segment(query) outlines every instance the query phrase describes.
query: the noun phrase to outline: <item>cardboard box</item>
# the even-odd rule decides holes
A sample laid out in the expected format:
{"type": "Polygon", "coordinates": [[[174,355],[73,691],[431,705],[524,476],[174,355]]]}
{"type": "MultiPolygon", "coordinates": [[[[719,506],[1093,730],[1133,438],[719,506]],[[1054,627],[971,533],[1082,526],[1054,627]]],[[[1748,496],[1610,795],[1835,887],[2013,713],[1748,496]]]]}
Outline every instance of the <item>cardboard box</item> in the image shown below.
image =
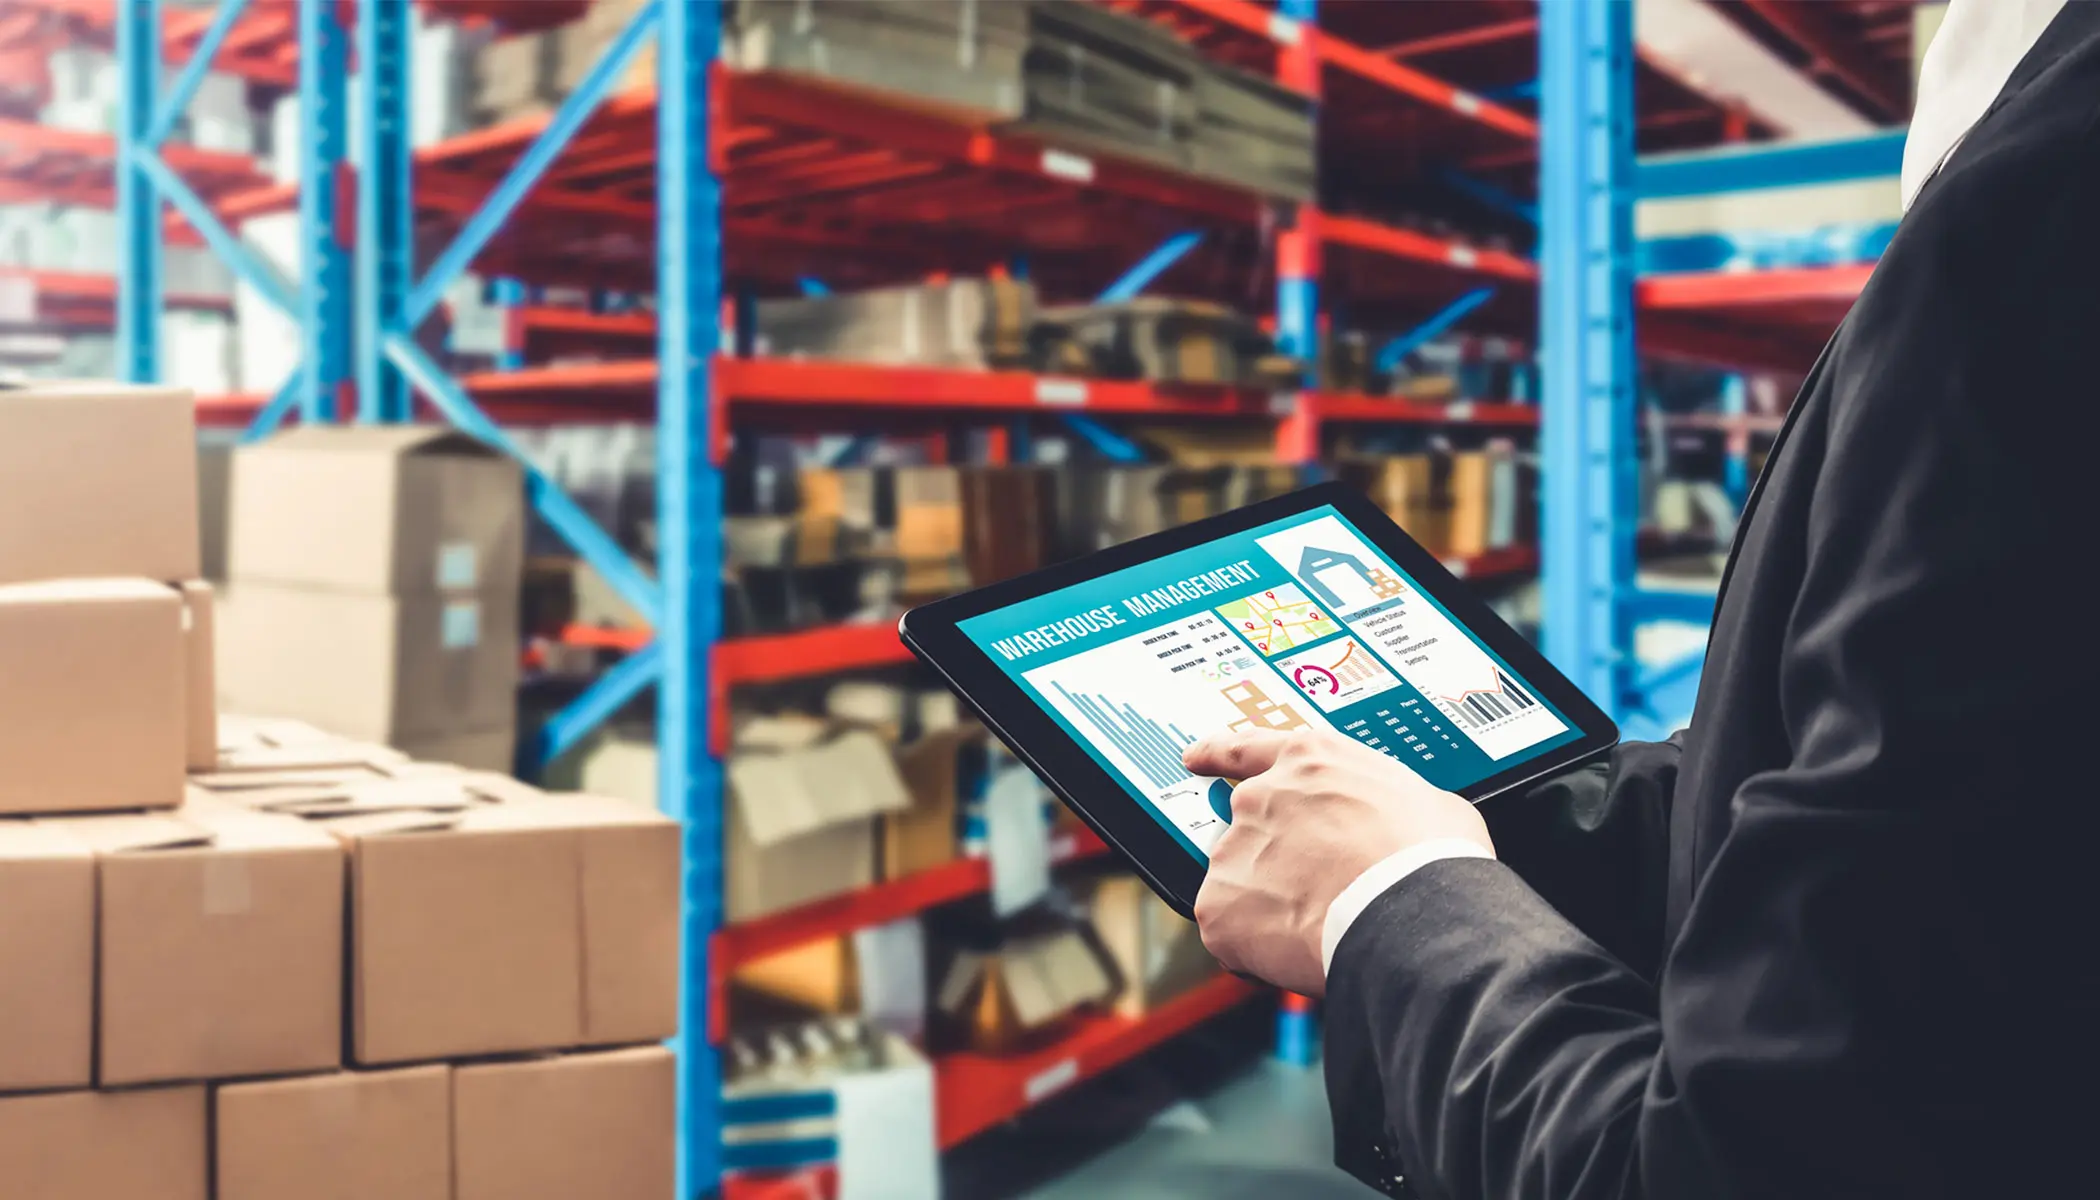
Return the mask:
{"type": "Polygon", "coordinates": [[[0,743],[0,813],[55,813],[173,806],[181,800],[187,700],[182,600],[176,589],[144,579],[86,579],[0,586],[0,743]]]}
{"type": "Polygon", "coordinates": [[[956,1029],[971,1049],[991,1053],[1014,1051],[1053,1037],[1066,1020],[1113,997],[1116,984],[1100,955],[1078,930],[1067,929],[1012,939],[992,953],[961,952],[952,960],[935,997],[935,1008],[956,1029]]]}
{"type": "Polygon", "coordinates": [[[307,721],[352,738],[397,744],[506,728],[514,721],[520,647],[515,594],[493,599],[483,593],[389,595],[321,590],[237,581],[222,600],[218,633],[219,695],[226,707],[307,721]]]}
{"type": "Polygon", "coordinates": [[[836,1015],[856,1012],[860,1003],[857,952],[852,939],[841,937],[815,941],[738,966],[731,977],[734,985],[818,1013],[836,1015]]]}
{"type": "Polygon", "coordinates": [[[138,576],[166,582],[200,575],[194,406],[189,394],[180,390],[106,383],[39,383],[0,386],[0,481],[4,481],[8,502],[0,507],[0,584],[69,577],[138,576]]]}
{"type": "Polygon", "coordinates": [[[339,1066],[342,1040],[343,855],[326,833],[293,818],[206,803],[186,806],[177,812],[56,819],[50,822],[95,850],[100,926],[97,993],[99,1086],[310,1071],[339,1066]]]}
{"type": "Polygon", "coordinates": [[[118,1092],[67,1092],[0,1097],[0,1171],[9,1200],[202,1200],[207,1196],[206,1089],[194,1086],[118,1092]]]}
{"type": "Polygon", "coordinates": [[[659,1040],[677,1032],[681,827],[649,809],[605,797],[544,794],[518,782],[484,774],[353,788],[366,811],[326,823],[350,848],[352,1047],[356,1062],[367,1064],[659,1040]],[[410,805],[389,806],[387,792],[412,790],[410,805]],[[455,807],[436,808],[431,793],[449,789],[455,807]]]}
{"type": "Polygon", "coordinates": [[[652,1047],[601,1053],[458,1067],[452,1086],[456,1200],[659,1200],[675,1192],[676,1081],[674,1057],[667,1049],[652,1047]]]}
{"type": "Polygon", "coordinates": [[[216,672],[216,600],[210,583],[193,579],[179,585],[184,611],[185,649],[185,763],[189,771],[216,769],[218,749],[216,672]]]}
{"type": "Polygon", "coordinates": [[[463,434],[432,426],[301,426],[235,453],[228,549],[230,575],[233,580],[406,597],[473,592],[516,593],[522,573],[524,516],[522,475],[517,463],[463,434]]]}
{"type": "Polygon", "coordinates": [[[959,856],[960,789],[965,755],[981,754],[986,735],[982,727],[972,724],[924,736],[897,754],[898,767],[909,797],[909,808],[881,817],[883,839],[882,876],[886,879],[899,879],[952,862],[959,856]]]}
{"type": "Polygon", "coordinates": [[[1121,977],[1122,986],[1114,1010],[1121,1015],[1137,1017],[1215,976],[1221,968],[1204,948],[1197,927],[1158,898],[1142,881],[1133,876],[1110,876],[1097,882],[1091,897],[1090,914],[1097,935],[1121,977]]]}
{"type": "MultiPolygon", "coordinates": [[[[725,842],[725,918],[744,921],[876,882],[877,818],[909,809],[910,798],[887,747],[871,732],[845,731],[815,719],[764,718],[742,725],[728,767],[729,810],[725,842]]],[[[614,735],[591,747],[580,768],[583,789],[654,809],[658,794],[658,755],[654,742],[614,735]]]]}
{"type": "Polygon", "coordinates": [[[350,1072],[220,1086],[214,1093],[215,1197],[225,1200],[452,1200],[451,1069],[445,1065],[379,1072],[350,1072]]]}
{"type": "Polygon", "coordinates": [[[819,722],[766,721],[739,731],[740,745],[728,763],[730,803],[726,841],[725,908],[729,921],[750,919],[874,883],[876,818],[908,809],[910,799],[888,748],[874,735],[864,731],[835,732],[819,722]]]}
{"type": "Polygon", "coordinates": [[[92,852],[58,828],[19,819],[0,819],[0,1092],[89,1086],[91,1079],[95,922],[95,876],[92,852]]]}
{"type": "Polygon", "coordinates": [[[1450,501],[1450,518],[1445,553],[1462,558],[1476,557],[1490,549],[1492,526],[1492,488],[1495,457],[1487,452],[1470,451],[1452,454],[1449,481],[1450,501]]]}
{"type": "Polygon", "coordinates": [[[200,576],[209,581],[223,581],[226,577],[226,541],[230,511],[231,475],[234,446],[226,442],[200,443],[197,449],[197,480],[200,538],[200,576]]]}

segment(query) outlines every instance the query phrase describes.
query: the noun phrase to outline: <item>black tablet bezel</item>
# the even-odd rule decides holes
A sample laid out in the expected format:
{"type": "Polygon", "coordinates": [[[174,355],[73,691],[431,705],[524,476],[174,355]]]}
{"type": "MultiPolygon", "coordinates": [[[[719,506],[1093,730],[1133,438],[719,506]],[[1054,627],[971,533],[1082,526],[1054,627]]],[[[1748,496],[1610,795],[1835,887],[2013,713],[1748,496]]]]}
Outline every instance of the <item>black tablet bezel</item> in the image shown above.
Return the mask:
{"type": "Polygon", "coordinates": [[[1620,737],[1614,723],[1539,652],[1367,498],[1344,484],[1329,482],[1108,548],[1099,552],[912,609],[899,620],[899,633],[906,647],[940,675],[986,726],[1110,846],[1131,862],[1152,888],[1184,915],[1190,915],[1206,869],[1115,776],[1089,754],[957,627],[960,621],[1280,519],[1332,505],[1344,517],[1576,726],[1581,737],[1461,790],[1474,803],[1608,751],[1620,737]]]}

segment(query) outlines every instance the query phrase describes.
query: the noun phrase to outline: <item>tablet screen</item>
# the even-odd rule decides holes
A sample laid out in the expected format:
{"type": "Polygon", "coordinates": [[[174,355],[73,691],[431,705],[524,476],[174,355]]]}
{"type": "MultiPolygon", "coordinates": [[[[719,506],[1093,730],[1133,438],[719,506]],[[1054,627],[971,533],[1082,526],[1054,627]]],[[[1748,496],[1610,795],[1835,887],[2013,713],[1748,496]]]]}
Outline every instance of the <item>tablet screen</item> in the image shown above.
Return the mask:
{"type": "Polygon", "coordinates": [[[1580,738],[1580,730],[1331,506],[1323,506],[960,621],[956,626],[1189,849],[1203,858],[1229,821],[1229,787],[1223,781],[1193,777],[1181,767],[1182,748],[1213,731],[1327,726],[1402,761],[1440,789],[1460,790],[1580,738]]]}

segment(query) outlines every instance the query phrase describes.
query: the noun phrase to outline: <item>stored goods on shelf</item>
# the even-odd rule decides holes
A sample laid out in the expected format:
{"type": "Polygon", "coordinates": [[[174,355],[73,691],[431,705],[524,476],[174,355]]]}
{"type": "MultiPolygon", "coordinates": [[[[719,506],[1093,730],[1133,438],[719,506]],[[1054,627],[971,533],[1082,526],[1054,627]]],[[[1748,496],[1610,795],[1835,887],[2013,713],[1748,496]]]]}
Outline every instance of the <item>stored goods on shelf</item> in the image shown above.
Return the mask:
{"type": "Polygon", "coordinates": [[[1297,201],[1312,201],[1317,189],[1317,149],[1313,99],[1266,76],[1205,59],[1195,77],[1196,115],[1189,164],[1192,173],[1297,201]]]}
{"type": "Polygon", "coordinates": [[[977,121],[1015,118],[1023,112],[1022,61],[1028,38],[1027,4],[1006,0],[744,0],[724,41],[723,60],[742,70],[796,75],[977,121]]]}
{"type": "Polygon", "coordinates": [[[216,1200],[279,1200],[302,1196],[384,1197],[388,1200],[453,1200],[452,1068],[438,1065],[384,1071],[348,1072],[219,1085],[212,1093],[214,1184],[216,1200]]]}
{"type": "Polygon", "coordinates": [[[1221,968],[1204,948],[1195,925],[1168,906],[1136,876],[1120,875],[1103,878],[1095,884],[1088,901],[1090,920],[1120,979],[1121,984],[1114,1010],[1125,1017],[1138,1017],[1216,976],[1221,968]]]}
{"type": "Polygon", "coordinates": [[[983,777],[986,734],[982,727],[973,723],[931,733],[898,751],[898,764],[910,797],[909,809],[882,817],[882,877],[892,881],[953,862],[959,855],[959,838],[965,780],[983,777]]]}
{"type": "Polygon", "coordinates": [[[736,1174],[834,1165],[860,1194],[902,1197],[939,1195],[938,1150],[935,1137],[933,1068],[910,1042],[853,1020],[781,1027],[762,1035],[732,1038],[725,1068],[722,1135],[725,1169],[736,1174]]]}
{"type": "Polygon", "coordinates": [[[758,352],[775,357],[965,368],[1020,366],[1027,359],[1029,332],[1037,316],[1033,284],[1007,279],[959,279],[814,297],[765,300],[757,308],[758,352]]]}
{"type": "Polygon", "coordinates": [[[1026,115],[1014,128],[1058,142],[1185,169],[1197,121],[1196,81],[1203,69],[1195,49],[1154,23],[1085,4],[1034,3],[1027,6],[1029,33],[1025,72],[1026,115]]]}
{"type": "Polygon", "coordinates": [[[1109,378],[1150,380],[1154,382],[1259,387],[1289,383],[1296,378],[1297,364],[1276,354],[1274,343],[1256,321],[1222,305],[1203,301],[1141,296],[1132,300],[1041,310],[1037,333],[1038,345],[1061,340],[1077,345],[1083,352],[1088,374],[1109,378]]]}
{"type": "Polygon", "coordinates": [[[962,950],[953,957],[941,979],[935,999],[936,1012],[949,1034],[973,1050],[992,1053],[1019,1051],[1055,1038],[1069,1020],[1114,998],[1115,981],[1099,950],[1074,928],[1011,938],[991,951],[962,950]]]}
{"type": "Polygon", "coordinates": [[[0,1097],[0,1158],[8,1184],[32,1181],[35,1200],[205,1200],[208,1193],[206,1088],[196,1085],[116,1092],[60,1092],[0,1097]]]}

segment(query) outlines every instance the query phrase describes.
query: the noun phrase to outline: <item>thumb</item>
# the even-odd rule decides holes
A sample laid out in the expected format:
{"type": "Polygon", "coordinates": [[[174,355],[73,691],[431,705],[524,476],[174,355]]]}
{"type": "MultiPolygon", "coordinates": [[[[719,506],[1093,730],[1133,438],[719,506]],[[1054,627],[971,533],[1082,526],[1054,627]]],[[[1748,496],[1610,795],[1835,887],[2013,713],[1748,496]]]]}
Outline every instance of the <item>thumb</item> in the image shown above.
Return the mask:
{"type": "Polygon", "coordinates": [[[1256,729],[1210,735],[1187,747],[1183,757],[1184,767],[1194,774],[1240,780],[1260,774],[1271,768],[1288,740],[1288,734],[1273,730],[1256,729]]]}

